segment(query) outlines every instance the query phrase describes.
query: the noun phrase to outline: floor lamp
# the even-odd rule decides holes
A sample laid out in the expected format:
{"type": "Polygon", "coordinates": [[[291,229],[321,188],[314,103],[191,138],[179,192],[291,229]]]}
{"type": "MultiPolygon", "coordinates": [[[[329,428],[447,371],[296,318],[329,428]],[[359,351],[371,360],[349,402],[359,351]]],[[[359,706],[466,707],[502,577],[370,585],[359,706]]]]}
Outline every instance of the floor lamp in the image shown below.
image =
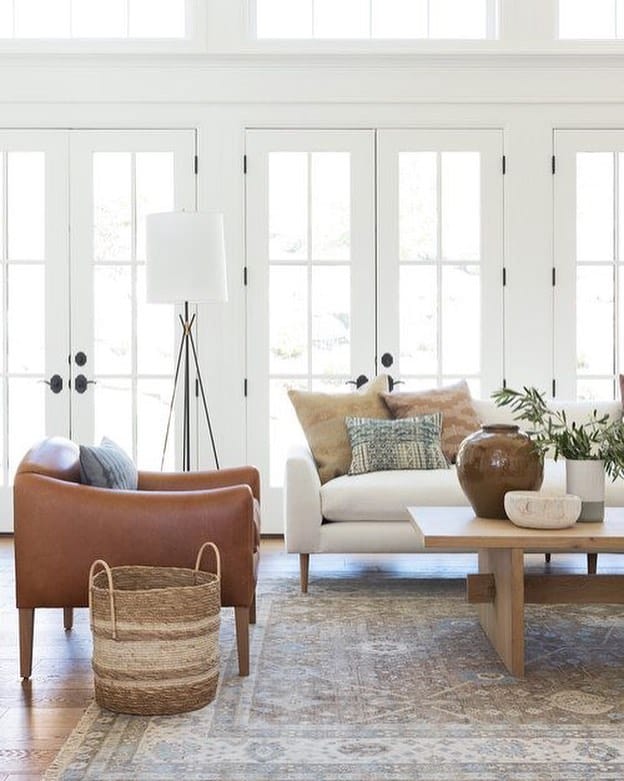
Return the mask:
{"type": "Polygon", "coordinates": [[[189,303],[227,302],[227,289],[223,218],[223,214],[182,211],[147,215],[146,221],[146,249],[147,259],[146,272],[147,302],[183,304],[183,315],[179,315],[182,331],[176,360],[173,391],[170,404],[161,464],[163,468],[170,428],[180,376],[183,380],[183,471],[190,471],[191,438],[190,433],[190,370],[194,366],[210,438],[216,469],[220,467],[192,328],[196,323],[196,315],[189,316],[189,303]]]}

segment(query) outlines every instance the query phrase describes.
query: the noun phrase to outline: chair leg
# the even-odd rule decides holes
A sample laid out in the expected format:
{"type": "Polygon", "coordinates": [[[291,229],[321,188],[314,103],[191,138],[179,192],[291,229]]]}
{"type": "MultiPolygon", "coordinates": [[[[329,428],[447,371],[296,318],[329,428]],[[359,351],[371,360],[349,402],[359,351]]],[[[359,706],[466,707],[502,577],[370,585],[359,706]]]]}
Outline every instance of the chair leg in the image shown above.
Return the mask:
{"type": "Polygon", "coordinates": [[[26,679],[30,678],[32,671],[33,643],[34,623],[34,608],[19,608],[19,638],[20,660],[20,674],[21,678],[26,679]]]}
{"type": "Polygon", "coordinates": [[[250,611],[250,607],[235,607],[235,616],[236,632],[239,672],[239,676],[249,676],[249,633],[250,611]]]}
{"type": "Polygon", "coordinates": [[[72,629],[73,625],[73,607],[64,607],[63,610],[63,615],[64,629],[68,631],[72,629]]]}
{"type": "Polygon", "coordinates": [[[310,554],[306,553],[302,553],[300,556],[300,576],[301,592],[305,594],[308,592],[309,572],[309,564],[310,554]]]}
{"type": "Polygon", "coordinates": [[[253,599],[250,607],[249,620],[249,624],[256,624],[256,592],[254,589],[253,599]]]}
{"type": "Polygon", "coordinates": [[[597,570],[597,561],[598,553],[587,553],[587,570],[588,574],[596,574],[597,570]]]}
{"type": "Polygon", "coordinates": [[[550,563],[551,559],[551,553],[545,553],[545,561],[548,565],[550,563]]]}

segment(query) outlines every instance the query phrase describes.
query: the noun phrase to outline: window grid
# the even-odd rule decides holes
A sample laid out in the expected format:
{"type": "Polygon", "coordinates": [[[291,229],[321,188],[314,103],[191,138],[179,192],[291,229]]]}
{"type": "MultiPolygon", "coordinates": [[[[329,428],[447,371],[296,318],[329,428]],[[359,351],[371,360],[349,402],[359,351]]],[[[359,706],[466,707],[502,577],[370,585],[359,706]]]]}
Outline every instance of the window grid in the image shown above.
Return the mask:
{"type": "Polygon", "coordinates": [[[611,397],[616,399],[619,395],[618,375],[624,368],[621,364],[620,357],[620,347],[621,343],[620,330],[623,324],[620,309],[621,298],[620,291],[620,285],[624,279],[624,272],[622,268],[624,260],[621,256],[620,249],[620,178],[621,165],[620,154],[613,152],[613,181],[612,204],[613,209],[612,260],[608,261],[577,261],[577,269],[603,269],[612,269],[613,300],[612,307],[612,331],[613,349],[611,374],[597,373],[583,373],[579,371],[577,355],[577,398],[590,400],[594,398],[603,397],[602,393],[595,394],[590,391],[591,386],[600,383],[609,384],[611,388],[611,397]]]}
{"type": "MultiPolygon", "coordinates": [[[[124,12],[123,10],[124,22],[123,28],[116,34],[102,36],[96,35],[82,35],[76,32],[76,0],[68,0],[68,26],[66,34],[32,35],[24,34],[20,35],[17,28],[18,10],[22,0],[5,0],[7,7],[5,21],[5,32],[0,26],[0,40],[33,40],[50,38],[60,40],[137,40],[154,38],[161,39],[183,39],[189,37],[190,18],[189,0],[168,0],[168,10],[174,13],[177,7],[184,15],[183,29],[178,33],[169,29],[166,34],[162,34],[139,30],[132,31],[131,18],[133,8],[138,5],[138,0],[123,0],[124,12]]],[[[107,0],[100,0],[101,6],[106,9],[107,0]]]]}
{"type": "MultiPolygon", "coordinates": [[[[485,24],[481,34],[477,36],[464,36],[458,35],[448,36],[432,34],[432,8],[438,0],[425,0],[426,29],[422,35],[415,34],[402,36],[382,35],[375,35],[374,25],[375,17],[375,0],[366,0],[368,34],[364,36],[354,35],[321,35],[317,29],[317,0],[309,0],[308,10],[309,14],[308,35],[301,35],[287,32],[258,34],[261,26],[266,25],[270,28],[272,23],[268,17],[270,6],[264,7],[264,0],[255,0],[255,27],[256,37],[263,39],[277,38],[292,39],[302,38],[304,39],[323,40],[346,38],[380,40],[396,40],[402,37],[406,40],[420,40],[435,39],[442,40],[447,37],[453,39],[496,39],[498,35],[498,0],[485,0],[485,24]]],[[[279,10],[274,12],[277,18],[279,10]]]]}

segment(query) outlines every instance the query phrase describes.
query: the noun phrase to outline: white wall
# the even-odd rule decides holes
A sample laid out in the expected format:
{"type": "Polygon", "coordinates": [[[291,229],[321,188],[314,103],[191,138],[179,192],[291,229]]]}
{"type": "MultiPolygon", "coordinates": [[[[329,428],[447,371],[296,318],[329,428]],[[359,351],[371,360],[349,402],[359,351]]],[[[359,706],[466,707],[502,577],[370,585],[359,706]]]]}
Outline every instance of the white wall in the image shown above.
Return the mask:
{"type": "MultiPolygon", "coordinates": [[[[384,53],[232,53],[223,54],[0,54],[0,127],[198,127],[200,151],[200,206],[224,209],[227,219],[230,303],[203,316],[200,339],[210,404],[223,463],[239,463],[245,459],[245,402],[242,391],[245,372],[245,291],[241,282],[244,259],[244,182],[242,162],[245,127],[502,127],[508,166],[505,201],[508,284],[506,295],[506,378],[511,385],[532,383],[548,388],[553,377],[552,336],[552,142],[554,129],[592,127],[624,128],[624,62],[618,54],[501,51],[394,54],[384,53]]],[[[208,13],[227,12],[233,41],[243,19],[243,6],[230,0],[213,0],[208,13]]]]}

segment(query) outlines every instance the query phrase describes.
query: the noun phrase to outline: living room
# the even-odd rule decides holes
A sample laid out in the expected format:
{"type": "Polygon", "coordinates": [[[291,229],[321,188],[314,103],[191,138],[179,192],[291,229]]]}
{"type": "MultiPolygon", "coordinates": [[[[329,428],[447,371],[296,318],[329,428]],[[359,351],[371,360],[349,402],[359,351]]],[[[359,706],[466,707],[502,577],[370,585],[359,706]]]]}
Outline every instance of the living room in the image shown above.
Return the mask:
{"type": "MultiPolygon", "coordinates": [[[[622,354],[620,162],[624,159],[624,2],[620,0],[136,0],[9,0],[0,7],[0,256],[2,260],[2,498],[0,518],[0,779],[52,778],[326,778],[529,779],[624,778],[624,760],[613,731],[624,711],[621,609],[616,606],[531,606],[526,614],[525,678],[511,676],[481,630],[475,606],[464,603],[464,578],[479,569],[474,552],[413,554],[410,544],[345,549],[284,547],[286,454],[305,439],[287,392],[348,393],[384,374],[401,394],[465,382],[477,404],[501,388],[539,388],[547,397],[598,406],[619,402],[622,354]],[[220,689],[202,729],[216,754],[194,745],[192,720],[173,739],[168,719],[111,721],[114,734],[129,733],[108,765],[99,747],[80,770],[80,729],[92,746],[108,715],[93,721],[93,678],[88,610],[75,610],[73,629],[63,632],[62,610],[36,610],[31,679],[20,681],[13,538],[13,481],[18,464],[34,442],[54,435],[90,446],[109,436],[142,471],[183,471],[186,447],[191,472],[253,465],[259,470],[262,528],[257,625],[249,627],[250,676],[240,677],[236,624],[228,606],[222,610],[220,689]],[[183,211],[222,215],[226,295],[149,300],[151,261],[146,215],[183,211]],[[187,415],[181,387],[172,398],[184,301],[190,301],[199,370],[191,366],[187,415]],[[548,764],[537,744],[549,731],[575,745],[548,764]],[[227,724],[249,753],[229,766],[227,724]],[[416,600],[422,622],[412,630],[421,645],[410,651],[409,616],[416,600]],[[429,754],[418,724],[440,738],[429,754]],[[457,764],[445,766],[441,746],[446,743],[457,764]],[[307,567],[308,594],[301,594],[300,566],[307,567]],[[281,743],[284,731],[293,736],[294,754],[281,743]],[[375,616],[359,624],[365,602],[375,616]],[[456,700],[447,693],[470,680],[456,700]],[[420,676],[393,677],[416,666],[420,676]],[[481,742],[467,747],[472,728],[481,742]],[[523,755],[513,764],[513,740],[523,755]],[[351,644],[363,646],[349,662],[351,644]]],[[[546,565],[542,549],[526,556],[527,575],[587,573],[587,557],[561,548],[546,565]]],[[[621,556],[599,550],[598,575],[621,575],[621,556]]],[[[169,282],[183,274],[174,260],[169,282]]]]}

